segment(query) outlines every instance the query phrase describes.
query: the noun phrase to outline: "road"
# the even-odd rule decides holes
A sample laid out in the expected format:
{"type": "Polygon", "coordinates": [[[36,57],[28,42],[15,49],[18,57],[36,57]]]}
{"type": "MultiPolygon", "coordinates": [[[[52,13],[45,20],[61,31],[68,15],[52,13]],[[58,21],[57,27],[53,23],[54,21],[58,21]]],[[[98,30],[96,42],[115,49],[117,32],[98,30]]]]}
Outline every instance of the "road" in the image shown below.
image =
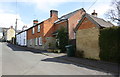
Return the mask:
{"type": "MultiPolygon", "coordinates": [[[[62,59],[55,58],[48,56],[38,53],[36,54],[28,51],[17,46],[17,47],[13,45],[5,43],[0,43],[0,47],[1,47],[0,49],[2,49],[0,54],[0,62],[1,60],[1,56],[2,58],[2,75],[107,75],[107,73],[106,73],[83,67],[81,66],[83,65],[77,66],[67,61],[62,59]],[[1,54],[2,52],[2,56],[1,54]]],[[[1,73],[1,69],[0,71],[1,73]]]]}

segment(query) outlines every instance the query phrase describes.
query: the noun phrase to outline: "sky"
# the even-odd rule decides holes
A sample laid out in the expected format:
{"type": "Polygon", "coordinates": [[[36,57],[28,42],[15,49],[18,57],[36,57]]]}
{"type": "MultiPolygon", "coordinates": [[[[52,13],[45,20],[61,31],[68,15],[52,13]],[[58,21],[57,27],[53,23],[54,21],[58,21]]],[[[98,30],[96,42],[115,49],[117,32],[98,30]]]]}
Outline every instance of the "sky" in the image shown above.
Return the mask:
{"type": "Polygon", "coordinates": [[[87,13],[91,14],[93,11],[94,10],[98,13],[98,17],[105,19],[106,19],[105,14],[111,7],[111,4],[112,0],[0,0],[0,27],[4,27],[9,28],[11,26],[15,27],[15,22],[17,17],[18,21],[18,25],[17,29],[22,30],[22,27],[25,25],[27,25],[28,28],[32,26],[33,25],[33,21],[34,19],[38,19],[39,23],[40,22],[44,20],[49,18],[50,16],[50,10],[57,10],[58,12],[58,17],[62,17],[61,16],[76,10],[82,8],[84,8],[87,13]]]}

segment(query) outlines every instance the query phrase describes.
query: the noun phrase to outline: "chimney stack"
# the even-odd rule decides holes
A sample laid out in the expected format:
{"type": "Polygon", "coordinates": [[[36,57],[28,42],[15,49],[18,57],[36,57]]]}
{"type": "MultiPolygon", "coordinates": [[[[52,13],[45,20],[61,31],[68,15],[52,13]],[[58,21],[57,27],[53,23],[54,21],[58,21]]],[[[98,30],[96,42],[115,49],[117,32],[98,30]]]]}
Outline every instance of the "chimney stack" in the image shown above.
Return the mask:
{"type": "Polygon", "coordinates": [[[38,22],[38,20],[33,20],[33,26],[35,26],[38,22]]]}
{"type": "Polygon", "coordinates": [[[13,29],[13,26],[9,27],[12,29],[13,29]]]}
{"type": "Polygon", "coordinates": [[[50,17],[55,17],[53,16],[58,17],[58,11],[56,10],[51,10],[50,13],[50,17]]]}
{"type": "Polygon", "coordinates": [[[97,12],[96,14],[94,9],[93,13],[90,14],[94,16],[97,17],[97,12]]]}

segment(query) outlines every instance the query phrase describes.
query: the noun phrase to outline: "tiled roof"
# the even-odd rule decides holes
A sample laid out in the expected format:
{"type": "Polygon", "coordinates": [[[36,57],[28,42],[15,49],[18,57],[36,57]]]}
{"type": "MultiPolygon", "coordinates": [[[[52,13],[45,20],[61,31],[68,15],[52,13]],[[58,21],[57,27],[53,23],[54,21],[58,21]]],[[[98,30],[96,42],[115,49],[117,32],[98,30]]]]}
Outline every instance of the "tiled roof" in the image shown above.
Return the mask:
{"type": "Polygon", "coordinates": [[[111,22],[107,21],[104,20],[104,19],[96,17],[92,15],[86,13],[79,22],[74,30],[74,31],[78,31],[77,30],[82,22],[83,22],[84,18],[86,17],[90,20],[95,24],[96,24],[96,26],[100,28],[109,27],[113,27],[114,26],[111,22]]]}
{"type": "Polygon", "coordinates": [[[68,19],[69,18],[77,12],[81,10],[86,11],[82,8],[80,9],[79,9],[75,11],[74,11],[62,16],[57,20],[54,22],[56,23],[62,20],[68,19]]]}
{"type": "Polygon", "coordinates": [[[105,27],[110,27],[114,26],[111,22],[107,21],[104,20],[104,19],[96,17],[92,15],[86,14],[88,15],[96,22],[100,25],[98,26],[105,27]]]}

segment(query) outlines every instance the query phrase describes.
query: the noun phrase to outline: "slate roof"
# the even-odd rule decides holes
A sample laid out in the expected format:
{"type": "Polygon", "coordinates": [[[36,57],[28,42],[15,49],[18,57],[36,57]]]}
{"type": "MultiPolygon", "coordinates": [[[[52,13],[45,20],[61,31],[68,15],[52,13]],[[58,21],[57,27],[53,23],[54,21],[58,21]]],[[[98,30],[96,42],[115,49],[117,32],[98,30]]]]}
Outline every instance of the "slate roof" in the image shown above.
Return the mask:
{"type": "Polygon", "coordinates": [[[69,13],[60,17],[61,18],[57,18],[59,19],[54,22],[55,23],[56,23],[62,20],[64,20],[68,19],[77,12],[81,10],[86,11],[82,8],[80,9],[79,9],[75,11],[69,13]]]}
{"type": "Polygon", "coordinates": [[[110,27],[114,26],[111,22],[107,21],[103,20],[105,19],[100,18],[87,14],[87,15],[93,19],[93,20],[99,24],[99,26],[104,27],[110,27]]]}
{"type": "Polygon", "coordinates": [[[95,24],[97,24],[95,25],[99,28],[111,27],[115,26],[111,23],[112,22],[106,21],[104,19],[96,17],[92,15],[86,13],[82,18],[77,25],[75,29],[76,32],[78,28],[84,19],[86,17],[95,24]]]}

